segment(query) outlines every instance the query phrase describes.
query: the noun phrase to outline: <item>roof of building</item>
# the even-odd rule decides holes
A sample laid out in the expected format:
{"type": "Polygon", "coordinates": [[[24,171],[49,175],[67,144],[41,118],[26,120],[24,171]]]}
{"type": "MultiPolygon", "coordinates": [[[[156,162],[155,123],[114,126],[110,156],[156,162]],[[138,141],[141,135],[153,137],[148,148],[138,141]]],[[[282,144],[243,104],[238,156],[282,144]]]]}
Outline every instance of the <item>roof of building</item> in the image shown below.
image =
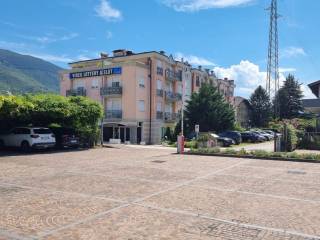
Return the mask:
{"type": "Polygon", "coordinates": [[[304,109],[305,108],[320,108],[320,99],[304,99],[302,101],[304,109]]]}
{"type": "Polygon", "coordinates": [[[320,80],[309,84],[308,85],[309,87],[315,96],[318,98],[320,97],[319,94],[319,92],[320,80]]]}

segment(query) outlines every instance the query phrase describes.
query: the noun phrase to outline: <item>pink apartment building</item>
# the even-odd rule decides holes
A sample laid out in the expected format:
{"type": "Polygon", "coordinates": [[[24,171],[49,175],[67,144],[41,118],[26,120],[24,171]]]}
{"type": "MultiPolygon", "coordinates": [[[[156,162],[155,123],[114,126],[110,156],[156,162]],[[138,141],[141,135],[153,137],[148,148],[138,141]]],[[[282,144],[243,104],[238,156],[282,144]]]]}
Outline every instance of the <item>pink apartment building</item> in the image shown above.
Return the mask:
{"type": "Polygon", "coordinates": [[[61,72],[60,77],[60,87],[61,95],[68,96],[80,95],[88,97],[103,104],[105,112],[103,124],[103,137],[105,142],[120,143],[140,143],[155,144],[160,143],[166,128],[168,127],[173,128],[178,120],[181,112],[182,105],[182,101],[187,101],[190,97],[192,93],[198,91],[202,83],[208,83],[216,86],[229,102],[233,103],[233,95],[235,86],[233,80],[224,79],[220,80],[215,77],[214,73],[208,70],[204,70],[200,67],[197,69],[192,68],[190,64],[182,59],[178,62],[171,56],[167,56],[163,51],[159,52],[153,51],[149,52],[135,53],[125,50],[114,50],[112,56],[105,54],[101,54],[101,58],[70,63],[71,69],[61,72]]]}

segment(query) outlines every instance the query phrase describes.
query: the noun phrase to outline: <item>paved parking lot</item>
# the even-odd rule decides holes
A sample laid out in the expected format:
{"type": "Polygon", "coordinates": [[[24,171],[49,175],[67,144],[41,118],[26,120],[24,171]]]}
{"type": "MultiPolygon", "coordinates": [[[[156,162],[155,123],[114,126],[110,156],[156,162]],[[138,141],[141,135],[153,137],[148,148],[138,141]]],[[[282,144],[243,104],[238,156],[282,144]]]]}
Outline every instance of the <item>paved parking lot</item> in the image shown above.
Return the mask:
{"type": "Polygon", "coordinates": [[[194,156],[173,155],[173,150],[168,149],[141,147],[122,147],[118,149],[105,148],[86,151],[9,156],[0,156],[0,239],[124,239],[128,240],[145,239],[206,239],[251,240],[255,239],[286,240],[320,239],[320,164],[316,164],[194,156]]]}

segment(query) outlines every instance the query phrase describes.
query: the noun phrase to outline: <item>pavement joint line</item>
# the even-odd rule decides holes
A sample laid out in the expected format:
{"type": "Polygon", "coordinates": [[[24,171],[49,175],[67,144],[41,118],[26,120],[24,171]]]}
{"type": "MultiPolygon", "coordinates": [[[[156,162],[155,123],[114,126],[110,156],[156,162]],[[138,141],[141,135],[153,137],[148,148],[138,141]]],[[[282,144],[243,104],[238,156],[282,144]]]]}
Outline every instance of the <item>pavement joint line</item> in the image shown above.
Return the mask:
{"type": "Polygon", "coordinates": [[[75,171],[71,170],[72,171],[66,171],[69,173],[75,173],[83,175],[98,176],[107,177],[111,177],[117,181],[120,181],[125,179],[128,180],[134,180],[147,182],[154,183],[172,184],[176,183],[175,182],[165,181],[157,180],[153,180],[142,178],[129,177],[125,177],[113,176],[104,174],[96,173],[92,173],[79,171],[75,171]]]}
{"type": "Polygon", "coordinates": [[[228,189],[224,189],[213,187],[205,187],[196,185],[192,185],[190,186],[195,187],[208,190],[215,190],[223,192],[232,192],[244,194],[251,195],[266,197],[274,198],[278,199],[289,200],[306,202],[311,203],[320,203],[320,200],[302,199],[298,198],[294,198],[277,195],[269,194],[258,193],[245,191],[228,189]]]}
{"type": "Polygon", "coordinates": [[[320,174],[320,171],[315,171],[303,169],[293,168],[288,168],[272,167],[257,166],[243,165],[242,167],[254,168],[267,169],[271,170],[274,169],[285,171],[285,172],[290,171],[305,171],[307,173],[320,174]]]}
{"type": "Polygon", "coordinates": [[[244,163],[248,161],[244,160],[242,161],[232,165],[215,171],[209,174],[189,180],[185,182],[172,187],[165,189],[167,190],[160,191],[156,193],[151,194],[142,198],[140,198],[130,202],[111,209],[106,211],[101,212],[94,215],[92,215],[83,219],[63,226],[52,230],[50,231],[45,231],[39,234],[40,239],[49,235],[52,235],[59,231],[64,230],[77,225],[89,222],[98,218],[104,216],[117,210],[131,206],[136,203],[142,202],[143,201],[147,199],[178,188],[189,184],[194,181],[208,177],[217,173],[234,167],[244,163]]]}
{"type": "Polygon", "coordinates": [[[276,178],[264,177],[259,177],[243,175],[231,174],[227,174],[221,173],[223,174],[216,174],[216,176],[228,176],[247,178],[261,179],[275,181],[290,183],[309,184],[307,185],[320,185],[320,183],[307,182],[303,181],[305,182],[298,181],[288,180],[276,178]]]}
{"type": "Polygon", "coordinates": [[[108,201],[122,203],[129,203],[126,201],[110,198],[104,197],[92,195],[75,192],[64,191],[52,190],[51,190],[47,188],[33,187],[17,184],[13,183],[9,183],[0,181],[0,185],[4,185],[18,187],[27,189],[31,190],[35,190],[39,191],[40,190],[44,192],[52,193],[67,194],[72,195],[76,195],[89,198],[94,198],[108,201]]]}
{"type": "Polygon", "coordinates": [[[34,237],[25,237],[20,235],[7,230],[3,229],[0,228],[0,238],[1,236],[1,235],[6,237],[15,239],[16,240],[32,240],[36,238],[34,237]]]}
{"type": "Polygon", "coordinates": [[[163,208],[150,205],[146,204],[136,203],[134,205],[140,206],[146,208],[148,208],[165,212],[169,213],[178,214],[205,219],[212,220],[233,225],[246,228],[263,230],[281,233],[288,235],[300,236],[301,237],[309,238],[313,240],[320,240],[320,236],[306,234],[295,231],[292,231],[279,228],[274,228],[268,227],[252,224],[247,224],[239,222],[222,219],[210,216],[209,215],[197,214],[190,212],[182,210],[167,208],[163,208]]]}
{"type": "Polygon", "coordinates": [[[47,236],[55,234],[55,233],[72,227],[76,226],[80,224],[83,224],[96,219],[100,217],[104,216],[108,214],[116,211],[123,208],[127,207],[131,205],[131,203],[128,203],[124,204],[108,210],[107,211],[103,211],[99,213],[92,215],[66,225],[53,229],[54,230],[44,231],[39,233],[37,238],[40,239],[47,236]]]}
{"type": "Polygon", "coordinates": [[[232,165],[215,171],[208,174],[191,179],[184,182],[171,187],[161,191],[157,192],[145,197],[143,197],[134,201],[133,203],[137,203],[161,194],[174,190],[181,187],[189,185],[189,184],[198,180],[207,178],[216,174],[240,165],[245,163],[246,162],[248,161],[244,160],[232,165]]]}

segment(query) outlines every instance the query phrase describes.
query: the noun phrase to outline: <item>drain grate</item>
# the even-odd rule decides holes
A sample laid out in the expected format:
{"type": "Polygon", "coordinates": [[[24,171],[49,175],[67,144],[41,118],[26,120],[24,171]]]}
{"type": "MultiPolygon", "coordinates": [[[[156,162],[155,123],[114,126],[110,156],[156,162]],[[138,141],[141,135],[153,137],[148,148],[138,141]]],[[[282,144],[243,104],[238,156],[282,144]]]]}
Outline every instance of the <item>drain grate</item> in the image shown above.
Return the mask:
{"type": "Polygon", "coordinates": [[[307,173],[305,171],[295,170],[290,170],[286,173],[293,174],[297,174],[304,175],[307,173]]]}
{"type": "Polygon", "coordinates": [[[155,160],[151,162],[155,163],[165,163],[167,161],[155,160]]]}

